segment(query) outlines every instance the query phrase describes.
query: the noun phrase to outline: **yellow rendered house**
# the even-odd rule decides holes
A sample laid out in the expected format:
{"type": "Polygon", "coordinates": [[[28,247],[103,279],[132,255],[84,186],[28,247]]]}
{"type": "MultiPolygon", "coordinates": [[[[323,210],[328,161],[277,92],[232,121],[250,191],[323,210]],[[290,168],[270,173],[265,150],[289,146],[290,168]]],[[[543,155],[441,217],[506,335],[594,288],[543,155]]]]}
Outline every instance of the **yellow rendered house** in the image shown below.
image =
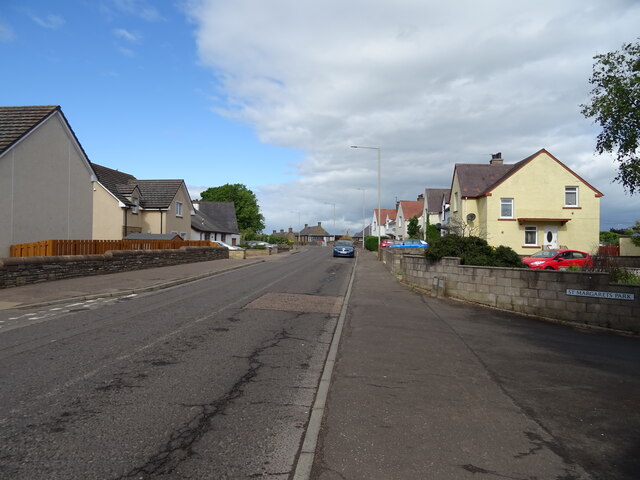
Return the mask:
{"type": "Polygon", "coordinates": [[[451,233],[476,236],[486,239],[491,246],[506,245],[520,254],[526,255],[542,249],[568,248],[594,253],[598,249],[600,220],[600,198],[604,195],[544,149],[542,149],[532,155],[514,164],[504,164],[500,153],[494,154],[489,164],[456,164],[453,175],[450,198],[450,219],[444,227],[451,233]]]}

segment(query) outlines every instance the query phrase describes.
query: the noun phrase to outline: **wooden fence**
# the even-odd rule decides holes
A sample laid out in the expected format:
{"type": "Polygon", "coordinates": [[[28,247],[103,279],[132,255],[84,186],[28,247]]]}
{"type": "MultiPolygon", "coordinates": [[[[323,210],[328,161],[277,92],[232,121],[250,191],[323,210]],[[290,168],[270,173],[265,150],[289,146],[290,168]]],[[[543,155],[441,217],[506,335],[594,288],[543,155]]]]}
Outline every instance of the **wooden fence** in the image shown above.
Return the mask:
{"type": "Polygon", "coordinates": [[[619,246],[611,245],[603,245],[599,246],[598,254],[601,256],[620,256],[620,248],[619,246]]]}
{"type": "Polygon", "coordinates": [[[199,247],[206,246],[213,246],[211,242],[205,241],[161,240],[47,240],[43,241],[21,244],[12,245],[10,248],[10,257],[24,257],[47,256],[102,254],[110,250],[144,250],[177,249],[184,246],[195,246],[199,247]]]}

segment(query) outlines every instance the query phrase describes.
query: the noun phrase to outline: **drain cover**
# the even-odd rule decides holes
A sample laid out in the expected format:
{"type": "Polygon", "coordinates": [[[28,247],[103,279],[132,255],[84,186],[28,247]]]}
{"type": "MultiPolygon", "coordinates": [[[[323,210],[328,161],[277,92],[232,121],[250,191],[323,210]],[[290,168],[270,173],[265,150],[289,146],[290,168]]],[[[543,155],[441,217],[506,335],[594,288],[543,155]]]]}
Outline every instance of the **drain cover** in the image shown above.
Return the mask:
{"type": "Polygon", "coordinates": [[[267,293],[248,304],[245,308],[269,310],[335,314],[336,315],[340,313],[343,297],[339,296],[320,296],[300,294],[272,293],[267,293]]]}

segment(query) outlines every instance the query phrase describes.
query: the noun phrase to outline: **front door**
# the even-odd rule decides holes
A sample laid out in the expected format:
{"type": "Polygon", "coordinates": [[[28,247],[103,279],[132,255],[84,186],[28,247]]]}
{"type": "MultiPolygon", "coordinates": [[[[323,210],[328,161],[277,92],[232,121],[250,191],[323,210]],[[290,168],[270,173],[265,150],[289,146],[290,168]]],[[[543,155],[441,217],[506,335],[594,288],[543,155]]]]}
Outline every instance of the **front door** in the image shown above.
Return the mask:
{"type": "Polygon", "coordinates": [[[558,249],[558,226],[544,226],[544,249],[558,249]]]}

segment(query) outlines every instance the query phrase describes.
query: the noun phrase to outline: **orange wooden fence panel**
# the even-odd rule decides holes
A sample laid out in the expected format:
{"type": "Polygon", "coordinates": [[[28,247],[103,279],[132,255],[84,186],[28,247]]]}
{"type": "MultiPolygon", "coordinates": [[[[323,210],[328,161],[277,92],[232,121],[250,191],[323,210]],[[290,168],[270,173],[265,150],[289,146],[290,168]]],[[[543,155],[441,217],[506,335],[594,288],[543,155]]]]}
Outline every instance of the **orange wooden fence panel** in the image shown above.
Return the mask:
{"type": "Polygon", "coordinates": [[[19,257],[49,256],[72,255],[79,255],[102,254],[111,250],[144,250],[177,249],[184,246],[212,246],[211,242],[205,241],[141,240],[47,240],[43,241],[21,244],[12,245],[10,248],[10,257],[19,257]]]}

